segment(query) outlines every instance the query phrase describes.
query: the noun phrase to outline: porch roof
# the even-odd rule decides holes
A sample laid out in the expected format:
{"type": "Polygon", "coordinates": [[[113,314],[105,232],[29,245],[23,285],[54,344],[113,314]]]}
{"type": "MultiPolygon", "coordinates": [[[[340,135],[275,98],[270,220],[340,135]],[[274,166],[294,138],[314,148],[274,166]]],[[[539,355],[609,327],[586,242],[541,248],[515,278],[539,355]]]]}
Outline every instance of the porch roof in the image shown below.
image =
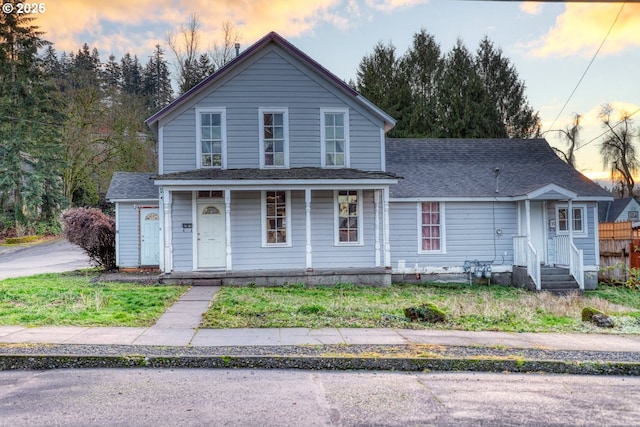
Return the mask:
{"type": "Polygon", "coordinates": [[[139,201],[150,200],[158,200],[159,193],[157,188],[150,179],[155,174],[151,173],[125,172],[115,172],[113,176],[105,198],[111,202],[115,202],[123,200],[135,200],[139,201]]]}
{"type": "Polygon", "coordinates": [[[350,168],[335,168],[302,167],[298,168],[281,169],[279,168],[267,169],[250,168],[244,169],[224,169],[210,168],[170,173],[152,176],[157,185],[174,185],[178,186],[199,185],[239,185],[254,184],[258,185],[307,184],[330,183],[337,184],[379,184],[386,185],[395,184],[400,177],[392,173],[380,171],[368,171],[350,168]]]}

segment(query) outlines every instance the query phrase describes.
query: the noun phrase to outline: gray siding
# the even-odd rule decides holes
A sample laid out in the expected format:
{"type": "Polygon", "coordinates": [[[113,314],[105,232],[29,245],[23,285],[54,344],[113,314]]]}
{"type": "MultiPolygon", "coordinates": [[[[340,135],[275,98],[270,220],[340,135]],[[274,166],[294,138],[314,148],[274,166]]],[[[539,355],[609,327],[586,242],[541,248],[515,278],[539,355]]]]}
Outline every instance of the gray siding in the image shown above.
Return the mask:
{"type": "Polygon", "coordinates": [[[320,108],[325,107],[349,108],[351,147],[351,167],[368,170],[381,170],[381,150],[380,133],[383,123],[366,113],[349,98],[325,82],[302,72],[296,60],[278,49],[273,49],[231,79],[218,85],[212,93],[193,102],[187,109],[167,123],[163,123],[164,173],[196,169],[196,135],[195,108],[226,107],[228,168],[258,168],[260,163],[258,107],[287,107],[289,112],[290,167],[320,166],[320,108]]]}
{"type": "Polygon", "coordinates": [[[412,267],[417,263],[420,268],[429,267],[462,267],[465,260],[493,261],[497,265],[504,263],[510,265],[513,261],[513,237],[517,235],[516,203],[482,202],[447,202],[444,206],[445,253],[419,253],[419,220],[417,202],[391,202],[390,207],[392,267],[398,267],[398,260],[404,260],[407,267],[412,267]],[[495,229],[500,229],[503,233],[499,236],[495,229]]]}
{"type": "Polygon", "coordinates": [[[194,228],[186,230],[182,227],[182,223],[193,223],[192,210],[192,192],[179,192],[173,194],[172,221],[173,227],[172,231],[173,239],[173,253],[174,261],[173,266],[175,271],[193,271],[193,234],[194,228]]]}
{"type": "Polygon", "coordinates": [[[135,202],[121,202],[117,203],[118,209],[117,223],[116,228],[118,235],[119,244],[118,251],[119,262],[118,267],[125,268],[134,268],[139,266],[139,223],[138,211],[135,202]]]}

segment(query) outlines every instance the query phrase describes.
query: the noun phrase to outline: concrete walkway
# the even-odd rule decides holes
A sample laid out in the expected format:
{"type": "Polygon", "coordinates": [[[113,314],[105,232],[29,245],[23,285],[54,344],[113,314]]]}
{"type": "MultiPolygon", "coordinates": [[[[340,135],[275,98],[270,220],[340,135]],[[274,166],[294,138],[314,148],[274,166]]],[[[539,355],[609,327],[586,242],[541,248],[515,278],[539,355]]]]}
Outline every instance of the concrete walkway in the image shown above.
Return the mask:
{"type": "Polygon", "coordinates": [[[192,288],[151,327],[83,327],[75,326],[65,327],[51,326],[35,327],[13,326],[0,326],[0,343],[66,344],[171,346],[194,347],[248,346],[353,345],[429,345],[557,350],[574,350],[616,352],[637,352],[640,362],[640,335],[534,333],[515,333],[507,332],[439,330],[324,328],[320,329],[299,328],[251,329],[198,329],[201,321],[218,287],[201,286],[192,288]]]}

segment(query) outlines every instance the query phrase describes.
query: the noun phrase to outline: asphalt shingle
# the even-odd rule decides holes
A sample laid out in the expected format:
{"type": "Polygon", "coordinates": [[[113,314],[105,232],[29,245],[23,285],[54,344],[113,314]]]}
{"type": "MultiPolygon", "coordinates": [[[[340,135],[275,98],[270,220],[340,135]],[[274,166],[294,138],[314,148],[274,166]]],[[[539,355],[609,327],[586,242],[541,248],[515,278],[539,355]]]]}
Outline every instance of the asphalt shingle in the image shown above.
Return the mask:
{"type": "Polygon", "coordinates": [[[155,175],[151,173],[125,172],[114,172],[106,197],[107,200],[145,200],[158,199],[158,189],[151,177],[155,175]]]}

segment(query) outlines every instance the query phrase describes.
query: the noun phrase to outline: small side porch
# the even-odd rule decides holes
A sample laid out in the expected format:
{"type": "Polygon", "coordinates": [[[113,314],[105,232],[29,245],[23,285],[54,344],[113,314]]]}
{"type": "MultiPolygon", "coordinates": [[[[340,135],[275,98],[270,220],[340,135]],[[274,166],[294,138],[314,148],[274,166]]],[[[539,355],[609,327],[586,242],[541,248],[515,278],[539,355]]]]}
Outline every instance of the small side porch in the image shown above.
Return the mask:
{"type": "Polygon", "coordinates": [[[575,291],[582,292],[586,289],[585,278],[585,266],[584,245],[590,245],[591,252],[597,252],[597,240],[593,239],[594,228],[592,224],[597,224],[597,213],[591,214],[585,204],[576,202],[577,194],[552,183],[531,192],[518,201],[519,235],[513,238],[514,250],[513,283],[533,290],[540,291],[545,290],[560,293],[575,291]],[[580,237],[582,242],[581,247],[576,244],[576,236],[580,237]]]}

